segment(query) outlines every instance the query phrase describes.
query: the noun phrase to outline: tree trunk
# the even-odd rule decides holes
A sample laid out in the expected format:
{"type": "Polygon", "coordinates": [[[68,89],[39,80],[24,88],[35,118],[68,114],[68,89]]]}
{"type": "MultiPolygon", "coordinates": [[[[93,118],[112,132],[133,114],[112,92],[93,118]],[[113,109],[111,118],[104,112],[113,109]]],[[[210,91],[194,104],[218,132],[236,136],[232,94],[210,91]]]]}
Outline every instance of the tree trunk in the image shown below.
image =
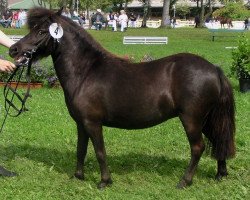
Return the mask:
{"type": "Polygon", "coordinates": [[[128,0],[126,0],[124,5],[124,9],[126,13],[127,11],[128,0]]]}
{"type": "Polygon", "coordinates": [[[72,13],[70,14],[73,14],[73,12],[75,9],[75,2],[76,4],[75,0],[71,0],[71,11],[72,13]]]}
{"type": "Polygon", "coordinates": [[[87,8],[86,11],[87,12],[86,15],[86,19],[89,20],[90,18],[89,8],[87,8]]]}
{"type": "Polygon", "coordinates": [[[49,2],[49,8],[51,11],[52,7],[52,3],[51,0],[49,2]]]}
{"type": "Polygon", "coordinates": [[[200,27],[203,27],[204,23],[205,7],[204,6],[204,0],[200,0],[201,4],[201,7],[200,20],[201,18],[200,23],[200,27]]]}
{"type": "Polygon", "coordinates": [[[38,0],[38,3],[41,7],[43,2],[42,1],[42,0],[38,0]]]}
{"type": "Polygon", "coordinates": [[[211,1],[212,0],[209,0],[208,5],[209,3],[209,13],[211,13],[211,15],[213,11],[213,7],[211,1]]]}
{"type": "Polygon", "coordinates": [[[206,20],[209,16],[210,18],[213,12],[213,9],[212,5],[211,0],[209,0],[208,3],[209,8],[209,12],[205,14],[204,20],[205,19],[206,20]]]}
{"type": "Polygon", "coordinates": [[[88,1],[87,0],[85,6],[86,14],[87,15],[85,15],[87,20],[90,20],[90,2],[88,1]]]}
{"type": "Polygon", "coordinates": [[[170,4],[170,0],[164,0],[163,3],[163,7],[162,20],[161,25],[162,27],[166,27],[166,26],[170,25],[170,19],[169,10],[170,4]]]}
{"type": "Polygon", "coordinates": [[[197,0],[197,8],[199,8],[199,0],[197,0]]]}
{"type": "Polygon", "coordinates": [[[118,8],[119,12],[118,10],[119,13],[121,9],[122,11],[123,5],[121,2],[119,5],[119,10],[118,8]]]}
{"type": "Polygon", "coordinates": [[[1,13],[0,14],[2,15],[8,6],[8,1],[6,0],[0,0],[0,11],[1,13]]]}
{"type": "Polygon", "coordinates": [[[150,6],[150,0],[145,0],[144,5],[144,11],[143,16],[142,27],[146,27],[146,22],[148,18],[150,6]]]}

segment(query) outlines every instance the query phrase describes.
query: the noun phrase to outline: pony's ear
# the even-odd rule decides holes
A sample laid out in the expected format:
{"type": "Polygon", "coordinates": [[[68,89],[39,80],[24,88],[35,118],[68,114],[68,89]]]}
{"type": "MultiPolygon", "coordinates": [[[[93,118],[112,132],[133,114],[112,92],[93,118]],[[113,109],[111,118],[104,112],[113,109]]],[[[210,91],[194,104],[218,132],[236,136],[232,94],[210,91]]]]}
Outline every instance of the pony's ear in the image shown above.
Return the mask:
{"type": "Polygon", "coordinates": [[[61,9],[60,9],[55,13],[60,16],[62,14],[63,8],[62,6],[61,9]]]}

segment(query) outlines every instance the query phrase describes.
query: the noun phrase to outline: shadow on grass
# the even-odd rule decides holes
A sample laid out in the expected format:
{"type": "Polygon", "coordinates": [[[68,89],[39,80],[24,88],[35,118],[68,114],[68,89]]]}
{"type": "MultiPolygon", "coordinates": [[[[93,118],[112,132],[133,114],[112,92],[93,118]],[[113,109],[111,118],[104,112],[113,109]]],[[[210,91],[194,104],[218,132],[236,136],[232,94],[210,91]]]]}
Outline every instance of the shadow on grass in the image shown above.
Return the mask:
{"type": "MultiPolygon", "coordinates": [[[[112,155],[107,155],[108,163],[110,171],[121,175],[127,174],[135,172],[144,172],[148,173],[157,174],[161,176],[166,176],[170,177],[183,175],[184,171],[188,164],[189,158],[182,160],[165,156],[150,155],[139,153],[126,153],[128,154],[112,155]]],[[[1,147],[0,157],[4,157],[8,159],[15,159],[16,157],[25,158],[35,162],[43,163],[45,165],[49,167],[53,166],[53,169],[60,173],[66,173],[70,177],[72,177],[75,169],[76,163],[76,153],[68,150],[64,150],[63,152],[50,148],[47,148],[34,146],[28,145],[15,146],[1,147]]],[[[85,164],[85,172],[87,177],[93,178],[93,173],[100,173],[98,164],[95,156],[92,154],[87,156],[85,164]]],[[[200,169],[199,176],[209,178],[211,177],[211,171],[204,171],[204,169],[200,169]]]]}

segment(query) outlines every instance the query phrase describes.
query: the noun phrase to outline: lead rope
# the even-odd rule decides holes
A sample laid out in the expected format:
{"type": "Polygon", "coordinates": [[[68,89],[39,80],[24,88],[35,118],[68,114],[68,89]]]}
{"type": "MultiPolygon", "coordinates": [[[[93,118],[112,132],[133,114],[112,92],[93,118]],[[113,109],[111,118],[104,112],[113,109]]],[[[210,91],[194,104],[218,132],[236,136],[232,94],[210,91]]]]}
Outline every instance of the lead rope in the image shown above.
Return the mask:
{"type": "Polygon", "coordinates": [[[13,117],[17,117],[18,116],[25,111],[29,110],[27,108],[26,110],[25,104],[29,96],[30,97],[31,97],[30,92],[30,86],[31,78],[30,80],[31,63],[32,53],[34,52],[27,52],[31,55],[30,56],[25,63],[17,66],[17,68],[16,68],[8,79],[4,87],[4,92],[3,90],[5,102],[4,105],[6,113],[4,117],[3,123],[1,124],[0,134],[2,131],[8,115],[13,117]],[[26,93],[25,93],[23,98],[17,93],[17,89],[20,82],[20,80],[24,71],[24,69],[27,67],[26,79],[28,84],[27,87],[26,93]],[[15,87],[13,89],[11,86],[12,79],[14,78],[18,70],[21,70],[20,74],[18,76],[17,83],[15,87]],[[21,108],[19,109],[13,104],[14,97],[18,97],[17,98],[21,103],[21,108]],[[10,108],[12,108],[18,113],[14,114],[8,113],[10,112],[10,108]],[[8,95],[11,91],[12,93],[11,97],[9,100],[8,95]]]}

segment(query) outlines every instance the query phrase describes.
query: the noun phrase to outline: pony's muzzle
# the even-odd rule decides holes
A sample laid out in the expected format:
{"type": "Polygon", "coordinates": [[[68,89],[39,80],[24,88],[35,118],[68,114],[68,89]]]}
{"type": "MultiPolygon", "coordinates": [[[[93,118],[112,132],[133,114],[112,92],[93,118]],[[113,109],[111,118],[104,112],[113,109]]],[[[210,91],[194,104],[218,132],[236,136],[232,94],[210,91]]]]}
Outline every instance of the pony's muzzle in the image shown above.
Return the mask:
{"type": "Polygon", "coordinates": [[[9,55],[13,58],[17,56],[18,54],[18,49],[17,44],[16,46],[15,44],[11,46],[9,50],[9,55]]]}
{"type": "Polygon", "coordinates": [[[32,58],[32,54],[37,50],[35,48],[29,51],[28,50],[24,52],[19,49],[18,47],[19,46],[15,44],[11,46],[9,50],[9,54],[12,58],[16,59],[15,60],[16,65],[28,64],[26,63],[32,58]]]}

